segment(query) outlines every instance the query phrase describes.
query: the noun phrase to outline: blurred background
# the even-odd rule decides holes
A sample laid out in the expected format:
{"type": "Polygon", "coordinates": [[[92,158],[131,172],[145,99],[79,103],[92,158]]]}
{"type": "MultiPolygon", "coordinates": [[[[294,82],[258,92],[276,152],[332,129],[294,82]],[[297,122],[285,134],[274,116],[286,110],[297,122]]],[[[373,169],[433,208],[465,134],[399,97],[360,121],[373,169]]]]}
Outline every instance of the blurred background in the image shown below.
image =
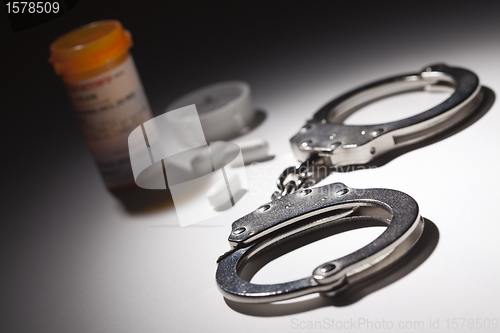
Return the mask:
{"type": "MultiPolygon", "coordinates": [[[[237,79],[250,83],[255,105],[267,113],[267,118],[253,135],[269,138],[273,154],[290,153],[288,140],[309,116],[331,98],[360,84],[386,76],[416,71],[432,63],[443,62],[472,69],[495,94],[500,90],[500,2],[491,1],[192,1],[79,0],[66,14],[34,27],[15,32],[11,29],[4,5],[0,11],[0,91],[2,166],[2,209],[0,299],[0,330],[4,332],[106,332],[200,331],[229,331],[215,311],[235,319],[244,318],[242,332],[254,325],[262,329],[290,329],[289,322],[285,320],[263,323],[261,318],[245,316],[228,309],[214,286],[215,259],[227,249],[228,221],[222,228],[179,230],[143,227],[164,223],[175,226],[176,218],[170,206],[167,214],[134,216],[123,211],[102,184],[61,81],[48,61],[50,43],[68,31],[94,21],[116,18],[131,32],[134,44],[131,50],[154,116],[162,114],[169,103],[183,94],[212,83],[237,79]],[[215,238],[205,257],[199,259],[200,285],[187,292],[194,285],[179,283],[177,270],[185,270],[200,252],[187,245],[175,255],[177,242],[199,241],[208,236],[215,238]],[[190,322],[188,313],[201,317],[200,321],[190,322]],[[204,309],[202,302],[213,302],[212,309],[204,309]]],[[[479,138],[471,136],[463,140],[494,144],[487,149],[475,151],[475,165],[452,173],[457,177],[450,184],[477,184],[463,176],[482,169],[481,184],[498,185],[499,175],[489,173],[498,161],[498,140],[491,128],[478,129],[479,138]]],[[[470,310],[475,302],[498,309],[498,303],[487,296],[492,290],[480,288],[449,303],[452,308],[462,301],[468,308],[455,308],[454,315],[483,316],[470,310]]],[[[439,181],[448,178],[450,167],[468,159],[456,145],[456,150],[445,157],[450,162],[430,180],[439,181]]],[[[382,176],[380,186],[412,191],[401,177],[390,181],[382,176]]],[[[441,198],[413,190],[429,205],[441,198]]],[[[492,204],[500,197],[497,189],[483,195],[492,204]]],[[[367,313],[375,304],[360,302],[364,308],[356,308],[356,313],[367,313]]],[[[440,212],[430,217],[440,227],[440,212]]],[[[437,150],[427,161],[442,156],[437,150]]],[[[496,105],[488,114],[499,113],[496,105]]],[[[496,265],[490,273],[500,273],[496,265]]],[[[492,254],[493,247],[482,250],[492,254]]],[[[489,237],[499,234],[496,228],[489,237]]]]}

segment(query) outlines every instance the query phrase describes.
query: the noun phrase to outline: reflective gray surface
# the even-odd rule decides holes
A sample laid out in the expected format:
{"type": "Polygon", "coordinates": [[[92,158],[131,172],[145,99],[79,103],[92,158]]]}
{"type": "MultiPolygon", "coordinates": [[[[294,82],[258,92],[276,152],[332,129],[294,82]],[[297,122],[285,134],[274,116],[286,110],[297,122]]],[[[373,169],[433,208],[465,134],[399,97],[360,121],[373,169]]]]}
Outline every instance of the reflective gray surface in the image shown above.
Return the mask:
{"type": "Polygon", "coordinates": [[[359,164],[364,164],[389,151],[398,147],[418,142],[436,135],[459,122],[477,107],[481,100],[479,78],[469,70],[440,64],[425,67],[421,72],[392,77],[371,83],[353,90],[333,100],[319,110],[314,115],[290,141],[295,155],[301,161],[305,161],[313,154],[317,154],[326,161],[336,166],[359,164]],[[417,90],[434,91],[454,91],[448,99],[436,106],[417,115],[393,122],[361,126],[346,125],[342,122],[358,109],[372,102],[388,96],[417,90]]]}
{"type": "Polygon", "coordinates": [[[340,289],[359,281],[375,273],[398,259],[411,249],[423,232],[423,223],[417,203],[409,196],[401,192],[387,189],[357,189],[349,188],[340,183],[332,184],[296,192],[266,204],[234,222],[229,240],[233,250],[221,258],[216,273],[216,281],[224,296],[234,301],[254,303],[280,301],[322,291],[331,297],[340,289]],[[387,229],[376,239],[362,248],[344,257],[324,263],[315,269],[310,277],[285,283],[264,285],[251,283],[240,278],[238,274],[253,257],[273,246],[292,237],[298,237],[312,228],[323,227],[345,223],[353,223],[360,220],[377,220],[388,225],[387,229]]]}

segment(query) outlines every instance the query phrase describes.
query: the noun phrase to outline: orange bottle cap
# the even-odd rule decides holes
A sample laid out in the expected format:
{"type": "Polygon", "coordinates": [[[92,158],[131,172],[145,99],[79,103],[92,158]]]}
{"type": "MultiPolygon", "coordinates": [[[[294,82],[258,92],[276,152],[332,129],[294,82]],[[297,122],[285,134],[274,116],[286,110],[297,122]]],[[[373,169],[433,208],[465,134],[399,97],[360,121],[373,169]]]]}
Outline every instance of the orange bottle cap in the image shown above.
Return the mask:
{"type": "Polygon", "coordinates": [[[129,31],[124,29],[119,21],[113,20],[107,20],[91,23],[81,27],[67,33],[56,40],[50,45],[51,55],[49,61],[53,64],[56,74],[71,74],[78,73],[94,69],[100,67],[124,54],[132,45],[132,40],[129,31]]]}

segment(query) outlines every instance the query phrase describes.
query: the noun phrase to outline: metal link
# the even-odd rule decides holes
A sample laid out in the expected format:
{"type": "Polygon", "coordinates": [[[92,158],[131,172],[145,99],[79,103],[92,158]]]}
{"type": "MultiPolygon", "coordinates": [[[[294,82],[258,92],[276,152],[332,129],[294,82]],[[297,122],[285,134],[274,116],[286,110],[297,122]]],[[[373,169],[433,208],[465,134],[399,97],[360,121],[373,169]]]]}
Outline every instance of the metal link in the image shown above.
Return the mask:
{"type": "Polygon", "coordinates": [[[273,201],[298,190],[309,187],[315,184],[316,182],[312,177],[312,173],[311,171],[319,159],[317,154],[311,154],[311,156],[303,162],[296,166],[291,166],[285,169],[278,178],[276,182],[278,190],[273,193],[271,197],[273,201]]]}

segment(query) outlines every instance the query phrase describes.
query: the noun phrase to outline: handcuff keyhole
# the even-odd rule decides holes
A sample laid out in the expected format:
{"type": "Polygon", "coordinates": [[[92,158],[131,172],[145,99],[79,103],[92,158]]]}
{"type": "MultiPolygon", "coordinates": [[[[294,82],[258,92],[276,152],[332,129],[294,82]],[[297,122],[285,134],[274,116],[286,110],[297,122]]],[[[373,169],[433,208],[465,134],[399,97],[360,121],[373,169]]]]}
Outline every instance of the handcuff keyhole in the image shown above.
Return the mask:
{"type": "Polygon", "coordinates": [[[233,232],[233,234],[238,235],[246,231],[246,228],[244,227],[240,227],[236,229],[233,232]]]}
{"type": "Polygon", "coordinates": [[[337,191],[336,190],[336,195],[341,196],[346,194],[346,192],[347,194],[349,190],[346,188],[342,188],[344,189],[341,189],[337,191]]]}
{"type": "Polygon", "coordinates": [[[267,211],[270,207],[270,205],[266,205],[259,207],[257,210],[257,211],[262,213],[263,212],[267,211]]]}
{"type": "Polygon", "coordinates": [[[330,147],[333,151],[335,149],[338,148],[341,144],[341,142],[335,142],[331,144],[330,147]]]}
{"type": "Polygon", "coordinates": [[[323,273],[327,273],[334,270],[337,267],[333,264],[328,264],[324,265],[324,266],[320,268],[320,272],[323,273]]]}
{"type": "Polygon", "coordinates": [[[313,191],[310,189],[306,189],[299,192],[300,197],[301,196],[305,196],[311,193],[313,191]]]}

